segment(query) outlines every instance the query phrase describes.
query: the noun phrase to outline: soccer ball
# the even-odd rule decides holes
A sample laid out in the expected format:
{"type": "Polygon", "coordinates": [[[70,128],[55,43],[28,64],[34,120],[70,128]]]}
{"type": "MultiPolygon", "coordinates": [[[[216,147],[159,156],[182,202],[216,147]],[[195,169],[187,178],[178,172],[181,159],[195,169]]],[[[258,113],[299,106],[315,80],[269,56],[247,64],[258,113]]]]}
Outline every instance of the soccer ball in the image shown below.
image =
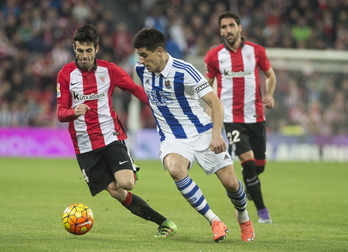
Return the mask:
{"type": "Polygon", "coordinates": [[[92,210],[87,206],[81,203],[76,203],[67,207],[63,213],[62,218],[63,225],[66,230],[72,234],[77,235],[81,235],[85,234],[90,231],[94,223],[94,219],[92,210]]]}

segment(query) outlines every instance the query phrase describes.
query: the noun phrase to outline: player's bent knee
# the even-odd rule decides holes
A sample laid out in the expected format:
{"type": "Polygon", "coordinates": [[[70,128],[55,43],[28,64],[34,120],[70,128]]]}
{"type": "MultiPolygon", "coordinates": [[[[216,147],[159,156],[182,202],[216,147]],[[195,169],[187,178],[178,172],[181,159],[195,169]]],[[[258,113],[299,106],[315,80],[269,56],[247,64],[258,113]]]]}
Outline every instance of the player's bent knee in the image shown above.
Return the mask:
{"type": "Polygon", "coordinates": [[[187,172],[184,171],[172,170],[170,171],[169,172],[171,176],[174,181],[180,181],[184,179],[187,175],[187,172]]]}
{"type": "Polygon", "coordinates": [[[243,171],[243,177],[246,178],[250,179],[256,176],[257,176],[256,169],[256,165],[254,160],[247,160],[242,163],[243,171]]]}
{"type": "Polygon", "coordinates": [[[110,184],[106,189],[112,197],[116,199],[121,202],[123,202],[125,199],[127,195],[127,191],[122,188],[115,182],[114,182],[110,184]]]}
{"type": "Polygon", "coordinates": [[[122,189],[127,190],[132,190],[134,188],[135,182],[134,184],[134,179],[132,180],[130,180],[118,182],[119,185],[122,189]]]}
{"type": "Polygon", "coordinates": [[[227,173],[229,174],[219,173],[218,176],[222,184],[228,192],[229,191],[234,192],[238,190],[239,186],[239,182],[237,177],[236,177],[234,173],[232,174],[227,173]]]}
{"type": "Polygon", "coordinates": [[[117,172],[116,171],[115,176],[116,184],[120,187],[125,190],[131,190],[133,189],[135,184],[134,173],[132,170],[121,170],[117,172]]]}
{"type": "Polygon", "coordinates": [[[234,178],[232,181],[231,179],[228,183],[224,184],[224,186],[227,191],[234,192],[238,190],[239,188],[239,183],[237,179],[235,180],[234,178]]]}

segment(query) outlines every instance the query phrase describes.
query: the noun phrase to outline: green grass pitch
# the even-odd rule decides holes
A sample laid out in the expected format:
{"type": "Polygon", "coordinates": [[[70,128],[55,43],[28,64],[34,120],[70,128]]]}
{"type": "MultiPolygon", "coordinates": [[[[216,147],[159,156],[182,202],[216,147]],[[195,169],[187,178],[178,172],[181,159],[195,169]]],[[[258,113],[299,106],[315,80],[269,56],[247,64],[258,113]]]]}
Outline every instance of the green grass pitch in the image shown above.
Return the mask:
{"type": "MultiPolygon", "coordinates": [[[[214,212],[228,225],[230,231],[226,239],[221,243],[215,243],[212,239],[211,229],[206,220],[192,209],[177,190],[168,173],[164,171],[159,161],[137,161],[141,169],[141,177],[132,193],[143,197],[155,209],[175,222],[178,227],[179,234],[174,237],[157,239],[153,237],[157,230],[157,225],[133,215],[104,192],[92,198],[77,165],[75,159],[42,159],[0,158],[0,252],[11,251],[123,251],[127,252],[140,251],[188,251],[192,252],[251,251],[348,251],[348,163],[296,163],[268,162],[265,173],[261,175],[263,192],[266,204],[270,210],[274,224],[259,224],[253,202],[249,202],[248,209],[256,231],[256,242],[241,242],[238,225],[234,216],[234,210],[216,176],[206,176],[196,164],[189,173],[201,188],[214,212]],[[67,206],[78,202],[84,203],[92,209],[95,217],[95,224],[90,232],[81,236],[75,236],[64,230],[60,217],[67,206]]],[[[236,163],[235,168],[240,179],[240,164],[236,163]]]]}

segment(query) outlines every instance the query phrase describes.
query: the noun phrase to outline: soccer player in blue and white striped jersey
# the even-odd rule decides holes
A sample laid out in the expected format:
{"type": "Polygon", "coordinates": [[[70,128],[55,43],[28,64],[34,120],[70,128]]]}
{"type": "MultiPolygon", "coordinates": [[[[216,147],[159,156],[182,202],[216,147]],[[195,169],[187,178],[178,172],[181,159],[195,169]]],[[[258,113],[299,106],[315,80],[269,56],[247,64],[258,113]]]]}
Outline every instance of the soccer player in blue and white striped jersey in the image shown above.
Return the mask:
{"type": "Polygon", "coordinates": [[[167,52],[164,35],[155,28],[143,28],[135,36],[132,43],[140,58],[136,68],[137,73],[147,94],[156,123],[159,136],[161,141],[160,150],[160,157],[164,167],[170,174],[182,195],[194,209],[207,219],[212,228],[214,241],[219,242],[225,238],[228,228],[210,208],[201,190],[188,174],[188,171],[196,161],[207,175],[216,174],[218,178],[226,189],[227,195],[236,209],[236,214],[241,231],[241,238],[245,241],[254,241],[255,233],[246,208],[247,202],[242,183],[238,179],[233,167],[233,162],[226,148],[226,144],[221,134],[223,122],[223,106],[207,81],[199,71],[191,64],[173,57],[167,52]],[[200,104],[200,99],[211,107],[212,113],[211,119],[200,104]]]}

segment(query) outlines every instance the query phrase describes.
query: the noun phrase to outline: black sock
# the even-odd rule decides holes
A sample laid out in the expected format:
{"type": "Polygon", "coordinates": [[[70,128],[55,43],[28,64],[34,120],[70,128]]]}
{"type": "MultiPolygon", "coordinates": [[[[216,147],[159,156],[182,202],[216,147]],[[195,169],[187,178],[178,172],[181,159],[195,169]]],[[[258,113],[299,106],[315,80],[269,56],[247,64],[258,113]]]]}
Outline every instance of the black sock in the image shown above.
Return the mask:
{"type": "Polygon", "coordinates": [[[265,207],[261,191],[261,185],[260,181],[256,172],[256,164],[254,160],[248,160],[242,163],[243,171],[243,178],[245,185],[245,186],[253,201],[257,209],[264,209],[265,207]]]}
{"type": "Polygon", "coordinates": [[[143,199],[136,195],[129,192],[128,193],[127,197],[123,205],[134,214],[146,220],[149,220],[156,223],[156,224],[161,225],[166,219],[166,218],[157,212],[148,205],[143,199]]]}

